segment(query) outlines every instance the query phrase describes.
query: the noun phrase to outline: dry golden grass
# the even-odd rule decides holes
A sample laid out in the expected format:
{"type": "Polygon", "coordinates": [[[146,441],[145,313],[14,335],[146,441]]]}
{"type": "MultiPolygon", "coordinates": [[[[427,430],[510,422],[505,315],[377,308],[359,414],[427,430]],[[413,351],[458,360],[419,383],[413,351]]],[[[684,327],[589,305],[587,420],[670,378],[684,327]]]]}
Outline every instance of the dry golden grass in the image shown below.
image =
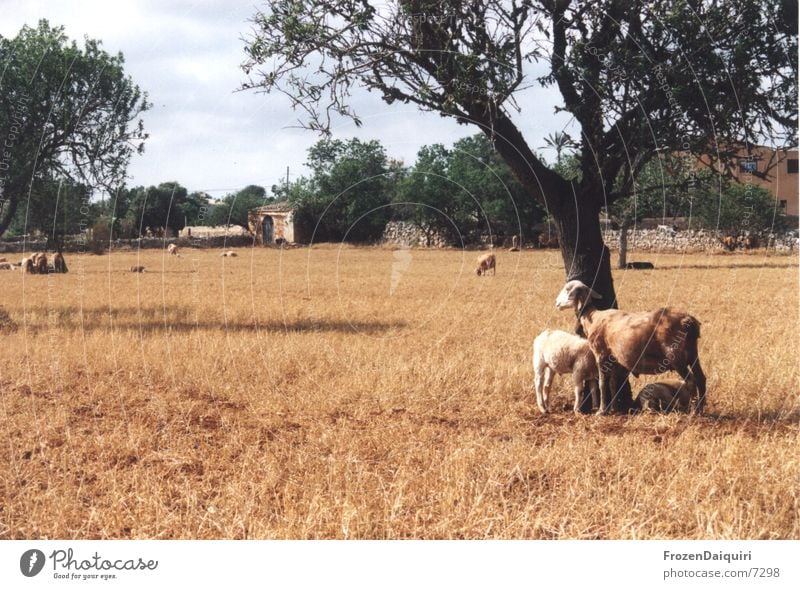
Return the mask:
{"type": "MultiPolygon", "coordinates": [[[[30,276],[8,271],[0,276],[0,302],[19,329],[2,328],[0,360],[0,538],[800,538],[800,461],[798,450],[798,270],[796,257],[650,255],[658,270],[616,273],[616,286],[624,308],[641,309],[670,305],[689,310],[702,321],[701,356],[709,381],[708,416],[572,416],[567,379],[556,380],[555,414],[541,417],[534,407],[529,346],[544,327],[571,329],[574,317],[553,309],[564,275],[557,252],[499,253],[497,277],[476,278],[472,265],[477,252],[415,251],[404,274],[398,271],[408,259],[387,250],[331,247],[290,250],[239,250],[237,259],[219,258],[219,251],[185,251],[179,260],[156,252],[67,257],[70,275],[30,276]],[[145,274],[131,274],[130,265],[146,265],[145,274]]],[[[635,391],[653,378],[633,382],[635,391]]]]}

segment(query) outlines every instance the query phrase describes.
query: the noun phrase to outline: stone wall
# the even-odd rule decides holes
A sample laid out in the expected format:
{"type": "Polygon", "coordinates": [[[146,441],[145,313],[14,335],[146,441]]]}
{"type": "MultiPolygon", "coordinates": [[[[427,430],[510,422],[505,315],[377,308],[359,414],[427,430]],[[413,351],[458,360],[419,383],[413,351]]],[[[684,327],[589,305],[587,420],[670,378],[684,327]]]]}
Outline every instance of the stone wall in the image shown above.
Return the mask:
{"type": "Polygon", "coordinates": [[[437,233],[433,233],[429,238],[423,230],[416,226],[410,223],[402,221],[390,221],[386,226],[382,238],[382,243],[391,244],[406,247],[425,247],[442,248],[450,246],[449,242],[441,235],[437,233]]]}
{"type": "MultiPolygon", "coordinates": [[[[720,232],[704,230],[682,230],[673,234],[662,230],[652,229],[630,230],[628,234],[628,251],[687,252],[697,252],[724,249],[720,239],[724,235],[720,232]]],[[[769,245],[770,250],[788,253],[798,250],[797,236],[788,233],[771,236],[759,236],[759,248],[763,249],[769,245]]],[[[619,230],[607,230],[603,232],[605,242],[611,250],[619,249],[619,230]]]]}
{"type": "MultiPolygon", "coordinates": [[[[656,229],[629,230],[628,239],[628,250],[632,252],[638,251],[671,252],[704,252],[724,249],[720,240],[723,234],[719,232],[703,230],[680,230],[674,233],[656,229]]],[[[427,246],[425,233],[415,225],[405,222],[393,221],[388,223],[383,235],[383,242],[408,247],[447,247],[451,245],[443,236],[434,235],[429,246],[427,246]]],[[[770,250],[787,253],[798,250],[797,234],[786,233],[769,237],[759,236],[759,248],[763,249],[769,244],[770,250]]],[[[619,250],[619,230],[605,229],[603,233],[606,244],[613,250],[619,250]]],[[[504,247],[509,244],[503,242],[496,245],[504,247]]],[[[526,242],[523,247],[527,248],[533,245],[526,242]]]]}

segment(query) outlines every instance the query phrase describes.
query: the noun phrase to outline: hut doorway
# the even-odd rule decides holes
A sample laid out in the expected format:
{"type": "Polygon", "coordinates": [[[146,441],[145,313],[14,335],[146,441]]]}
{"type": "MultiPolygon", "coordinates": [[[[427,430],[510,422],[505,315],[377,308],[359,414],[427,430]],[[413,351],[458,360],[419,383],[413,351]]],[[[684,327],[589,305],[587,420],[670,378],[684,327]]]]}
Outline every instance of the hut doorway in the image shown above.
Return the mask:
{"type": "Polygon", "coordinates": [[[273,242],[274,229],[273,220],[270,216],[264,216],[262,221],[263,243],[268,244],[273,242]]]}

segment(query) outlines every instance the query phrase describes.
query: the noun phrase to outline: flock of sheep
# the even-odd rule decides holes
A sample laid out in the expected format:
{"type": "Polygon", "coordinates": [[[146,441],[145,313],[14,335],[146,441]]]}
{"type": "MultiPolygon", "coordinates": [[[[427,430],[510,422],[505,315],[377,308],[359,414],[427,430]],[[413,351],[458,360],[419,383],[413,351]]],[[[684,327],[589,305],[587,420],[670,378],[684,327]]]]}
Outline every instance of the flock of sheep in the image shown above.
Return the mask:
{"type": "MultiPolygon", "coordinates": [[[[585,386],[591,391],[592,403],[599,415],[608,412],[610,398],[630,373],[637,377],[641,374],[662,374],[669,371],[676,371],[682,379],[648,384],[639,392],[636,401],[640,409],[662,412],[677,411],[687,412],[695,399],[694,414],[702,414],[706,400],[706,380],[698,355],[698,340],[700,336],[700,322],[688,313],[668,308],[653,311],[631,312],[614,309],[598,310],[593,301],[601,296],[579,280],[571,280],[565,284],[555,301],[558,310],[573,309],[578,320],[578,335],[558,330],[546,329],[535,338],[533,345],[534,385],[538,409],[545,414],[549,412],[549,396],[554,374],[571,374],[575,392],[574,411],[579,412],[585,386]]],[[[493,252],[478,257],[476,272],[480,277],[490,270],[496,273],[496,258],[493,252]]]]}
{"type": "MultiPolygon", "coordinates": [[[[0,258],[0,270],[13,270],[20,269],[27,273],[34,274],[63,273],[67,273],[68,269],[62,253],[58,252],[54,254],[51,262],[48,262],[47,254],[43,252],[37,252],[29,256],[24,258],[18,263],[9,262],[4,258],[0,258]]],[[[179,246],[170,243],[166,250],[168,254],[176,257],[180,257],[179,246]]],[[[130,266],[130,272],[141,273],[145,271],[145,266],[130,266]]],[[[236,251],[231,250],[227,250],[220,255],[223,257],[237,257],[236,251]]]]}
{"type": "Polygon", "coordinates": [[[0,258],[0,270],[13,270],[20,269],[27,273],[34,274],[63,273],[67,273],[68,269],[63,256],[60,252],[54,254],[51,262],[49,262],[46,253],[41,252],[37,252],[28,257],[24,257],[19,263],[12,263],[7,261],[6,258],[0,258]]]}

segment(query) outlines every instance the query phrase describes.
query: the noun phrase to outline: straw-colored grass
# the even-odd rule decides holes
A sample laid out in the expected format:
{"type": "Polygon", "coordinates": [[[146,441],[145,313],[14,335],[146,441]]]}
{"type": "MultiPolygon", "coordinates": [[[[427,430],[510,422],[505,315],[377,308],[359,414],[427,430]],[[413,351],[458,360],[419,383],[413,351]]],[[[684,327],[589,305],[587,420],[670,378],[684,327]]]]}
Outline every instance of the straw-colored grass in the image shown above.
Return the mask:
{"type": "MultiPolygon", "coordinates": [[[[688,310],[702,321],[701,356],[708,379],[708,415],[572,416],[568,378],[556,380],[555,414],[542,417],[535,409],[529,351],[534,336],[545,327],[572,329],[574,316],[553,309],[564,275],[558,252],[499,253],[497,277],[476,277],[473,264],[478,253],[329,247],[287,250],[241,249],[237,258],[219,258],[219,251],[184,250],[180,259],[152,251],[95,256],[66,255],[71,273],[38,277],[10,271],[0,274],[0,303],[8,315],[0,329],[0,538],[800,538],[800,455],[798,443],[798,258],[757,255],[649,255],[657,270],[616,272],[616,286],[623,308],[644,309],[670,305],[688,310]],[[133,275],[127,268],[142,264],[147,272],[133,275]]],[[[634,391],[654,377],[633,380],[634,391]]]]}

